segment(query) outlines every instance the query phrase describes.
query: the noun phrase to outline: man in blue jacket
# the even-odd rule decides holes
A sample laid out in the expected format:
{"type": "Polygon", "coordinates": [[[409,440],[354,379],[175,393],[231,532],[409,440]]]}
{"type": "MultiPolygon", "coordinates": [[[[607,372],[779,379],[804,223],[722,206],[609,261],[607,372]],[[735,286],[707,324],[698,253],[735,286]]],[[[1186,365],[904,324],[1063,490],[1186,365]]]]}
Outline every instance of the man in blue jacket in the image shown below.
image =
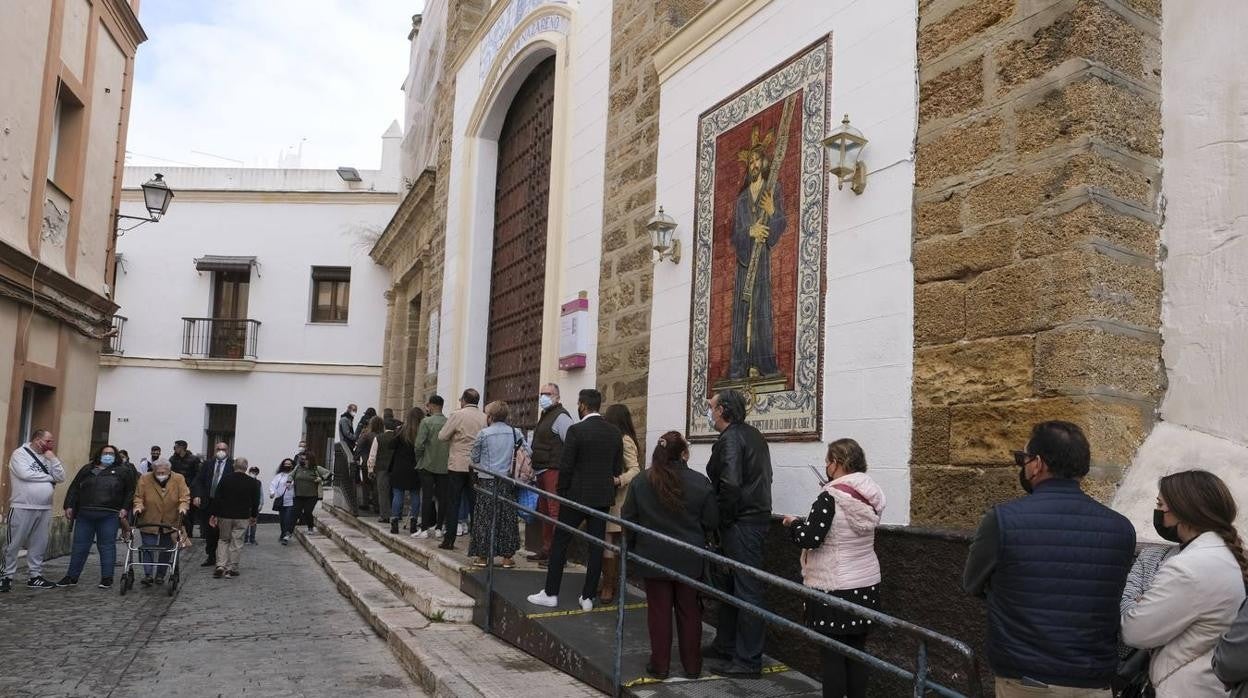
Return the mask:
{"type": "Polygon", "coordinates": [[[1111,697],[1110,682],[1117,666],[1116,648],[1119,629],[1119,603],[1134,556],[1135,529],[1127,519],[1083,493],[1078,481],[1090,471],[1090,447],[1080,427],[1069,422],[1051,421],[1035,425],[1025,451],[1014,451],[1021,486],[1029,495],[997,505],[985,515],[972,543],[963,576],[964,591],[988,599],[987,657],[996,679],[996,695],[1000,698],[1020,696],[1111,697]]]}

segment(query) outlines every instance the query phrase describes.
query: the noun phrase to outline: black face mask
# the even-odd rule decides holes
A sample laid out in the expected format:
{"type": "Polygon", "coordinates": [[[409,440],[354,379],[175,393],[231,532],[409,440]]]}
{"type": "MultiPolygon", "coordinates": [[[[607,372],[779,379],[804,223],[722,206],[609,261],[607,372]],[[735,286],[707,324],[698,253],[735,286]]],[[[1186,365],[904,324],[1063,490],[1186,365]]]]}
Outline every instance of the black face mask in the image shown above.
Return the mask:
{"type": "Polygon", "coordinates": [[[1153,516],[1153,524],[1156,531],[1162,539],[1175,543],[1182,543],[1178,533],[1178,526],[1168,527],[1164,525],[1164,514],[1166,513],[1159,509],[1155,509],[1153,516]]]}
{"type": "Polygon", "coordinates": [[[1019,469],[1019,481],[1020,485],[1025,492],[1025,493],[1030,494],[1033,492],[1034,488],[1031,482],[1026,478],[1025,465],[1019,469]]]}

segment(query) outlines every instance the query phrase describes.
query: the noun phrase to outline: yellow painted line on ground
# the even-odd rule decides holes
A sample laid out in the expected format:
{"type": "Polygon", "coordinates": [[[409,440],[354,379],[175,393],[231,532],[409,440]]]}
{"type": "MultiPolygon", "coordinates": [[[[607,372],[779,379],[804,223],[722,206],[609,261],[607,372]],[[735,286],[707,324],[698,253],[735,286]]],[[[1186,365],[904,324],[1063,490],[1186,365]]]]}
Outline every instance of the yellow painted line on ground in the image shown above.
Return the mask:
{"type": "MultiPolygon", "coordinates": [[[[729,678],[713,673],[707,673],[697,679],[689,679],[681,677],[675,677],[663,680],[648,676],[644,676],[621,684],[625,687],[632,687],[666,682],[675,683],[718,680],[729,678]]],[[[790,667],[782,664],[778,664],[770,666],[762,667],[761,674],[775,674],[790,671],[790,667]]]]}
{"type": "MultiPolygon", "coordinates": [[[[570,616],[583,615],[590,613],[595,613],[616,612],[619,608],[615,605],[603,607],[596,607],[588,612],[580,609],[574,610],[555,611],[527,614],[526,619],[539,619],[570,616]]],[[[647,608],[646,602],[639,602],[624,605],[625,610],[635,610],[647,608]]]]}

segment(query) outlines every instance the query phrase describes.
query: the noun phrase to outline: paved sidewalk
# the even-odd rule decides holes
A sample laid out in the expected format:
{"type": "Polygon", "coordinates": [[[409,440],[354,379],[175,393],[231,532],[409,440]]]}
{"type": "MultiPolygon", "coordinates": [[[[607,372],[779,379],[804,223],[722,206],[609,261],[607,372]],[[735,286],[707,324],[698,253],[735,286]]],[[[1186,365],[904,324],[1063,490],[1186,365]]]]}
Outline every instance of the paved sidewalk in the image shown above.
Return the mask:
{"type": "MultiPolygon", "coordinates": [[[[137,588],[125,596],[95,588],[99,577],[98,559],[92,555],[77,588],[37,591],[24,587],[24,570],[20,570],[13,593],[0,595],[0,616],[4,621],[0,641],[0,695],[8,697],[147,696],[424,696],[387,648],[300,545],[278,546],[275,525],[260,527],[261,545],[244,548],[240,578],[213,580],[210,569],[198,567],[204,559],[201,540],[184,560],[183,585],[173,599],[163,587],[137,588]]],[[[68,564],[67,556],[46,563],[45,576],[59,580],[68,564]]],[[[124,557],[124,548],[119,546],[118,565],[124,557]]]]}

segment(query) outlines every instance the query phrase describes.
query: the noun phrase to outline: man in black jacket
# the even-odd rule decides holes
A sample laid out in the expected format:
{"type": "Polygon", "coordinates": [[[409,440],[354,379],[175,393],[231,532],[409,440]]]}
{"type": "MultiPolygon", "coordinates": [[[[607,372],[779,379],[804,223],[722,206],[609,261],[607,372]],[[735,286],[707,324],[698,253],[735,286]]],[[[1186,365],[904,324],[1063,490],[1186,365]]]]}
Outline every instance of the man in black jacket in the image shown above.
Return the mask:
{"type": "Polygon", "coordinates": [[[198,475],[191,485],[194,506],[200,509],[203,519],[201,525],[202,534],[205,541],[206,561],[200,565],[206,567],[217,566],[217,555],[219,539],[219,530],[213,521],[212,512],[212,501],[218,492],[220,483],[232,470],[232,462],[229,456],[229,445],[223,441],[216,443],[213,460],[200,467],[198,475]]]}
{"type": "MultiPolygon", "coordinates": [[[[745,423],[746,403],[743,394],[733,390],[718,392],[708,403],[707,417],[720,436],[713,446],[706,472],[714,488],[719,508],[720,542],[725,556],[756,568],[763,568],[763,543],[771,517],[771,495],[772,471],[768,444],[758,429],[745,423]]],[[[705,658],[725,660],[715,671],[723,675],[756,676],[760,674],[765,628],[763,618],[751,613],[743,613],[735,606],[721,603],[717,616],[717,633],[712,645],[702,650],[705,658]]],[[[756,577],[733,570],[729,578],[729,592],[738,599],[759,606],[764,606],[764,583],[756,577]]]]}
{"type": "MultiPolygon", "coordinates": [[[[173,472],[182,475],[188,486],[193,488],[202,465],[202,459],[188,450],[186,440],[175,440],[173,452],[169,459],[173,472]]],[[[192,539],[195,521],[199,518],[199,512],[193,504],[185,518],[186,536],[192,539]]],[[[201,534],[205,533],[201,529],[201,534]]]]}
{"type": "MultiPolygon", "coordinates": [[[[623,444],[621,432],[598,413],[602,399],[601,393],[593,389],[584,389],[579,394],[578,413],[582,421],[568,428],[559,467],[558,495],[603,513],[608,512],[615,499],[614,478],[623,473],[623,444]]],[[[560,527],[554,534],[544,590],[527,597],[530,603],[550,607],[556,606],[572,533],[560,527]]],[[[583,610],[591,610],[597,593],[602,566],[603,547],[596,545],[589,545],[586,578],[578,603],[583,610]]],[[[585,522],[586,532],[599,540],[605,537],[606,522],[569,507],[561,507],[557,521],[574,529],[585,522]]]]}
{"type": "Polygon", "coordinates": [[[243,547],[243,539],[246,529],[257,522],[260,497],[260,481],[247,475],[248,461],[244,458],[236,458],[229,473],[222,477],[209,504],[210,525],[219,531],[220,538],[215,557],[218,562],[213,577],[218,578],[239,576],[238,567],[243,547]]]}

